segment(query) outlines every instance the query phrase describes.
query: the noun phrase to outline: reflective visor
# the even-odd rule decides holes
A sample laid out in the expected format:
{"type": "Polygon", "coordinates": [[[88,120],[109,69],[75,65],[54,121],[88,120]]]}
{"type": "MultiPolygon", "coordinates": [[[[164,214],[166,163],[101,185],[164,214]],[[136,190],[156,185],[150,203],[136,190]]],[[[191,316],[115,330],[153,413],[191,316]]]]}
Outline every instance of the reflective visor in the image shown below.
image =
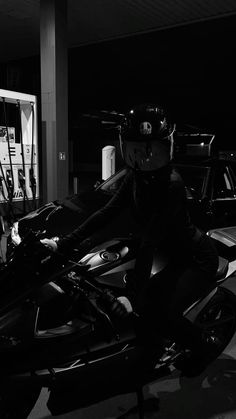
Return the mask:
{"type": "Polygon", "coordinates": [[[135,141],[121,141],[121,149],[123,158],[126,164],[130,167],[136,170],[145,171],[154,171],[166,165],[170,160],[170,142],[150,141],[145,142],[135,141]]]}

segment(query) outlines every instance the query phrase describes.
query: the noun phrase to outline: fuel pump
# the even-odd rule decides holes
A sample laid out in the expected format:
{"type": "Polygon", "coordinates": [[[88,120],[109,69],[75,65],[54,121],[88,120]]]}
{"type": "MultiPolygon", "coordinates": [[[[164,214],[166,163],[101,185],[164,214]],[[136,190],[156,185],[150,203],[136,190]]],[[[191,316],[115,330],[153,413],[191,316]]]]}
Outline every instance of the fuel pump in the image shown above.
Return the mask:
{"type": "Polygon", "coordinates": [[[1,196],[4,201],[6,206],[6,210],[4,215],[3,207],[2,209],[0,205],[0,215],[3,219],[5,214],[5,217],[11,225],[15,218],[12,206],[12,204],[11,200],[8,199],[8,195],[9,197],[11,193],[9,191],[7,196],[5,192],[6,189],[8,191],[8,184],[6,180],[4,172],[1,161],[0,162],[0,198],[1,196]]]}
{"type": "Polygon", "coordinates": [[[10,166],[7,170],[6,168],[6,179],[8,192],[8,196],[9,202],[13,203],[12,202],[14,191],[14,179],[12,161],[12,151],[10,146],[10,142],[8,126],[7,120],[6,103],[4,96],[2,99],[3,103],[3,110],[4,118],[5,132],[8,149],[9,161],[10,166]]]}
{"type": "Polygon", "coordinates": [[[31,103],[32,121],[32,133],[31,152],[31,164],[29,174],[30,181],[30,185],[32,192],[33,202],[35,208],[36,200],[36,177],[34,171],[34,122],[35,118],[34,111],[34,107],[33,103],[31,103]]]}
{"type": "Polygon", "coordinates": [[[38,158],[37,127],[37,100],[35,96],[17,92],[0,89],[0,105],[2,109],[0,113],[0,158],[1,162],[0,171],[0,213],[7,217],[14,212],[15,219],[36,207],[39,199],[38,158]]]}
{"type": "Polygon", "coordinates": [[[22,165],[23,166],[18,168],[18,185],[21,189],[23,193],[23,211],[25,214],[26,210],[26,200],[28,203],[28,198],[26,190],[26,186],[25,161],[24,153],[23,136],[22,130],[21,111],[21,107],[20,100],[17,100],[18,117],[19,123],[19,134],[21,149],[22,165]]]}

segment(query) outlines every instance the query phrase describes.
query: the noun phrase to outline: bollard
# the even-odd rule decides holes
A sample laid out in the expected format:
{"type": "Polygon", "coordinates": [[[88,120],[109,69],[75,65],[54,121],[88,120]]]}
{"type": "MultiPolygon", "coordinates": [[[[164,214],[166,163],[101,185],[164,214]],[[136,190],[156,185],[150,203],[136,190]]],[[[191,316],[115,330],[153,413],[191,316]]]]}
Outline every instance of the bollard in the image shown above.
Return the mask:
{"type": "Polygon", "coordinates": [[[115,146],[111,146],[109,145],[102,148],[102,179],[105,180],[115,173],[115,146]]]}

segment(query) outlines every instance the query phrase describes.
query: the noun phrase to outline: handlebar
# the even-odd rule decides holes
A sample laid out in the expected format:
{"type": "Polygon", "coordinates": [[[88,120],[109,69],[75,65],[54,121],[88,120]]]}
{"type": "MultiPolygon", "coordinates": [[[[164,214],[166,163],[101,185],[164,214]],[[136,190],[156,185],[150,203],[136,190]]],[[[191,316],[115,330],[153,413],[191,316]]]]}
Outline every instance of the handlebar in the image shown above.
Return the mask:
{"type": "MultiPolygon", "coordinates": [[[[95,292],[98,297],[110,304],[116,301],[116,296],[100,287],[96,284],[96,279],[91,271],[89,271],[90,265],[83,265],[69,258],[57,251],[53,252],[40,242],[41,232],[30,230],[28,232],[17,247],[14,255],[8,262],[3,274],[1,274],[1,283],[8,283],[9,273],[14,272],[14,275],[19,276],[18,271],[18,267],[22,270],[28,271],[31,282],[32,290],[36,287],[40,286],[47,282],[52,282],[64,277],[69,285],[69,278],[67,274],[71,271],[75,271],[80,278],[80,281],[73,281],[72,279],[71,285],[79,291],[83,289],[88,289],[95,292]]],[[[139,315],[133,311],[132,316],[138,319],[139,315]]],[[[103,312],[103,317],[107,316],[107,314],[103,312]]]]}
{"type": "MultiPolygon", "coordinates": [[[[75,266],[76,270],[83,278],[83,282],[91,291],[95,291],[98,296],[105,302],[106,302],[110,305],[114,303],[117,299],[112,293],[100,288],[92,282],[90,282],[95,280],[95,279],[94,275],[90,272],[89,271],[89,265],[82,265],[72,260],[68,261],[75,266]]],[[[133,312],[129,314],[136,319],[137,319],[141,316],[137,313],[138,312],[132,311],[133,312]]]]}

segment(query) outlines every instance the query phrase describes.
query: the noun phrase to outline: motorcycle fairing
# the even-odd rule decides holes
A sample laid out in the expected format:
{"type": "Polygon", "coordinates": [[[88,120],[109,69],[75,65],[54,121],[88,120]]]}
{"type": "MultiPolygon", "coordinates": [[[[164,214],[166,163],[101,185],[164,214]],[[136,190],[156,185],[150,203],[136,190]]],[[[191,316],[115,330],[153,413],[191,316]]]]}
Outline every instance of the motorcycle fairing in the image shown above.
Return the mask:
{"type": "MultiPolygon", "coordinates": [[[[81,332],[70,333],[67,328],[74,325],[70,324],[63,328],[54,329],[38,330],[38,338],[31,347],[32,351],[26,351],[23,358],[10,355],[13,359],[12,367],[13,377],[9,376],[9,368],[7,364],[8,379],[18,380],[20,382],[28,381],[49,387],[51,391],[48,406],[52,414],[62,414],[72,410],[95,402],[127,390],[134,391],[137,387],[138,377],[134,374],[138,372],[137,366],[141,348],[137,343],[135,333],[131,333],[131,328],[127,327],[128,320],[125,320],[125,327],[118,329],[119,336],[115,335],[108,341],[104,335],[104,327],[102,322],[98,323],[93,322],[81,324],[81,332]],[[135,377],[132,383],[128,379],[135,377]],[[121,381],[116,378],[121,376],[121,381]],[[104,381],[107,385],[104,389],[104,381]]],[[[94,285],[100,284],[109,288],[120,278],[120,284],[124,285],[122,279],[126,269],[131,267],[135,259],[136,248],[133,239],[121,238],[106,243],[94,249],[85,257],[75,264],[71,263],[69,269],[61,270],[59,276],[68,276],[74,270],[74,278],[78,277],[78,287],[83,281],[83,271],[80,278],[76,270],[77,266],[90,268],[83,270],[91,273],[91,282],[94,275],[94,285]]],[[[198,314],[200,307],[204,307],[214,293],[215,288],[206,297],[192,305],[186,313],[190,316],[192,311],[196,310],[194,317],[198,314]]],[[[157,251],[154,258],[152,274],[157,273],[161,266],[165,266],[166,257],[157,251]]],[[[52,286],[51,293],[57,295],[62,295],[57,286],[52,286]]],[[[57,281],[58,273],[56,273],[53,280],[57,281]]],[[[38,302],[43,303],[43,294],[42,299],[38,298],[38,302]]],[[[35,296],[34,291],[29,297],[35,296]]]]}
{"type": "MultiPolygon", "coordinates": [[[[81,376],[80,380],[73,383],[72,380],[70,387],[65,390],[64,386],[55,384],[51,389],[47,405],[52,415],[60,415],[65,414],[73,410],[86,407],[105,399],[129,392],[136,391],[138,382],[140,379],[137,367],[140,356],[140,348],[131,346],[125,350],[121,350],[113,354],[109,357],[100,358],[92,368],[81,368],[81,376]]],[[[161,377],[161,371],[158,371],[158,379],[161,377]]],[[[167,371],[165,368],[165,375],[167,371]]],[[[148,379],[147,381],[152,381],[148,379]]]]}
{"type": "MultiPolygon", "coordinates": [[[[122,281],[116,282],[119,277],[118,273],[124,274],[127,270],[134,269],[136,256],[139,243],[137,239],[133,238],[116,238],[100,245],[91,250],[89,254],[82,258],[79,262],[82,266],[89,266],[89,270],[93,272],[96,277],[99,277],[99,281],[107,283],[111,282],[110,285],[119,286],[123,287],[122,281]],[[105,279],[104,276],[110,277],[105,279]]],[[[151,272],[151,276],[161,271],[165,267],[168,262],[168,257],[159,249],[155,249],[152,268],[151,272]]]]}

